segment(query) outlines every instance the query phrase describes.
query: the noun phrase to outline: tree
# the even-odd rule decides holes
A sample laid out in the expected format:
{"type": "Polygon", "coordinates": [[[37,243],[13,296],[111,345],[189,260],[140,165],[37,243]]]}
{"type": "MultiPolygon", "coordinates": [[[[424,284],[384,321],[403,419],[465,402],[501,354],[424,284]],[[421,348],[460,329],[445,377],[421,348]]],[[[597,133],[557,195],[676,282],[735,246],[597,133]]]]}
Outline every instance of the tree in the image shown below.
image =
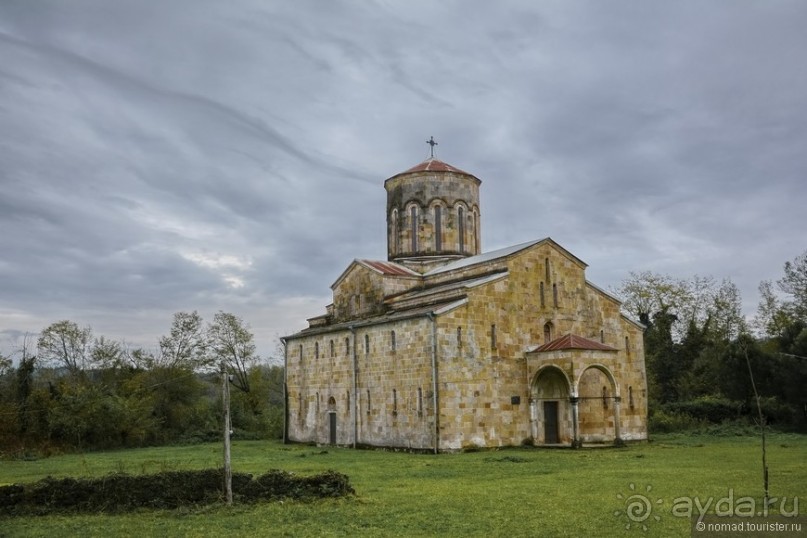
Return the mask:
{"type": "Polygon", "coordinates": [[[793,261],[786,262],[784,266],[784,277],[777,282],[780,289],[793,297],[787,304],[792,311],[796,319],[807,320],[807,250],[801,256],[797,256],[793,261]]]}
{"type": "Polygon", "coordinates": [[[676,316],[671,328],[671,335],[676,342],[684,338],[693,322],[698,327],[703,326],[712,317],[718,316],[724,319],[723,329],[736,330],[739,323],[737,316],[742,317],[739,299],[739,291],[731,281],[726,279],[719,286],[711,276],[702,277],[697,275],[686,279],[646,271],[641,273],[632,272],[615,291],[623,300],[623,308],[627,313],[641,319],[651,320],[660,312],[676,316]],[[725,308],[734,309],[736,310],[724,311],[725,308]]]}
{"type": "Polygon", "coordinates": [[[792,315],[783,306],[773,289],[773,284],[769,281],[762,281],[759,286],[760,300],[757,310],[757,314],[753,323],[754,327],[758,334],[763,336],[778,337],[782,335],[785,331],[793,322],[792,315]]]}
{"type": "Polygon", "coordinates": [[[90,355],[94,364],[107,368],[113,368],[119,366],[123,360],[124,356],[124,350],[123,346],[120,342],[108,339],[102,336],[94,340],[90,351],[90,355]]]}
{"type": "Polygon", "coordinates": [[[708,328],[713,338],[723,341],[728,341],[737,337],[741,334],[747,332],[747,325],[742,310],[742,302],[739,288],[729,279],[724,279],[718,287],[710,293],[710,303],[707,309],[709,322],[708,328]]]}
{"type": "Polygon", "coordinates": [[[248,373],[250,365],[257,362],[258,358],[255,354],[255,345],[253,341],[253,334],[240,318],[232,314],[220,311],[214,316],[214,320],[207,330],[212,353],[216,360],[225,362],[234,377],[233,383],[244,392],[249,392],[250,386],[248,373]]]}
{"type": "Polygon", "coordinates": [[[91,340],[92,331],[89,326],[81,328],[74,322],[67,320],[63,320],[52,324],[43,331],[38,341],[38,355],[40,360],[58,365],[67,369],[71,374],[75,375],[86,368],[89,362],[89,344],[91,340]]]}
{"type": "Polygon", "coordinates": [[[198,369],[208,365],[209,361],[207,355],[207,340],[203,325],[203,318],[195,311],[192,312],[179,312],[175,313],[169,336],[163,336],[159,341],[160,354],[159,362],[162,367],[169,368],[183,368],[198,369]]]}

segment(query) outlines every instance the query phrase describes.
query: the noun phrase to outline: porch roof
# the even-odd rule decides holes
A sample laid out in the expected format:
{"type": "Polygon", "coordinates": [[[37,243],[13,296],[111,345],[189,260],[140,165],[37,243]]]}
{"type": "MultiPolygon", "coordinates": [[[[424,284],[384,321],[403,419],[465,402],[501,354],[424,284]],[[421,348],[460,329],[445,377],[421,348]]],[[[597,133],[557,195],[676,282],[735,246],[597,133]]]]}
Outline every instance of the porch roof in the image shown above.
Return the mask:
{"type": "Polygon", "coordinates": [[[556,339],[527,351],[529,353],[547,352],[563,350],[570,350],[574,349],[581,350],[608,351],[618,351],[617,349],[608,345],[573,334],[569,333],[556,339]]]}

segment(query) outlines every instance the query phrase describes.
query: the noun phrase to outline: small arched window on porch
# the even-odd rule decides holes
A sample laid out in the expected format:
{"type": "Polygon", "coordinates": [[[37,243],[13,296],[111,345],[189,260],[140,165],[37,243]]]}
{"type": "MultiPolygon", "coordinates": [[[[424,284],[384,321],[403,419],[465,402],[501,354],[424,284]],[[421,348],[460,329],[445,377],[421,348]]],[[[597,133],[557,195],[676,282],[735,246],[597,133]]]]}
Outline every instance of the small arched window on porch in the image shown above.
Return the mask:
{"type": "Polygon", "coordinates": [[[549,343],[553,338],[554,328],[552,322],[547,322],[544,326],[544,343],[549,343]]]}
{"type": "Polygon", "coordinates": [[[602,399],[603,409],[608,409],[608,394],[607,387],[603,386],[602,389],[602,399]]]}

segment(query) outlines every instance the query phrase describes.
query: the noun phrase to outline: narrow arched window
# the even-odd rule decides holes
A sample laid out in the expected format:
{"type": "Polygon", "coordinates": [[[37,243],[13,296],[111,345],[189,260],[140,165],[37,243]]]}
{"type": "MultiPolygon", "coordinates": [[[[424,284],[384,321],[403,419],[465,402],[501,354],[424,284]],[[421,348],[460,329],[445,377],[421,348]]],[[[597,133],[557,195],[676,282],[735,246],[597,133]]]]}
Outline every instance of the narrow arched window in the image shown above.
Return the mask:
{"type": "Polygon", "coordinates": [[[625,344],[625,351],[626,355],[630,355],[629,337],[625,336],[624,340],[625,344]]]}
{"type": "Polygon", "coordinates": [[[604,343],[604,330],[600,330],[600,342],[603,343],[604,343]]]}
{"type": "Polygon", "coordinates": [[[552,340],[553,334],[553,326],[551,322],[547,322],[544,326],[544,343],[548,343],[552,340]]]}
{"type": "Polygon", "coordinates": [[[346,337],[344,343],[345,341],[345,355],[348,356],[349,356],[350,352],[350,338],[348,337],[346,337]]]}
{"type": "Polygon", "coordinates": [[[634,400],[632,386],[629,386],[628,392],[629,396],[629,407],[630,409],[634,409],[634,400]]]}
{"type": "Polygon", "coordinates": [[[558,301],[558,293],[557,284],[553,284],[553,299],[554,307],[557,308],[559,304],[558,301]]]}
{"type": "Polygon", "coordinates": [[[539,285],[540,291],[540,305],[542,308],[545,307],[545,287],[544,282],[540,282],[540,287],[539,285]]]}
{"type": "Polygon", "coordinates": [[[390,332],[390,336],[391,350],[394,351],[396,350],[396,334],[394,330],[390,332]]]}
{"type": "Polygon", "coordinates": [[[350,413],[350,407],[351,403],[350,398],[350,391],[346,392],[346,408],[345,413],[348,414],[350,413]]]}
{"type": "Polygon", "coordinates": [[[319,359],[319,343],[317,342],[315,342],[315,359],[319,359]]]}
{"type": "Polygon", "coordinates": [[[304,414],[303,409],[303,400],[302,393],[298,393],[298,419],[302,422],[304,414]]]}
{"type": "Polygon", "coordinates": [[[413,253],[417,251],[418,246],[418,217],[417,206],[412,205],[410,209],[410,223],[411,245],[411,250],[413,253]]]}
{"type": "Polygon", "coordinates": [[[545,279],[547,283],[551,282],[550,271],[550,262],[548,257],[546,257],[545,260],[545,279]]]}
{"type": "Polygon", "coordinates": [[[369,416],[371,413],[371,400],[370,391],[368,388],[366,392],[367,401],[366,414],[369,416]]]}
{"type": "Polygon", "coordinates": [[[301,345],[299,345],[299,358],[302,363],[303,357],[303,346],[301,345]]]}
{"type": "Polygon", "coordinates": [[[470,214],[473,246],[473,254],[479,254],[479,237],[478,222],[476,210],[475,210],[470,214]]]}
{"type": "Polygon", "coordinates": [[[391,245],[393,245],[393,254],[398,254],[400,251],[400,232],[398,220],[398,212],[397,208],[393,210],[391,216],[391,232],[392,238],[391,245]]]}
{"type": "Polygon", "coordinates": [[[442,250],[442,208],[439,204],[434,207],[434,220],[435,250],[438,251],[442,250]]]}
{"type": "Polygon", "coordinates": [[[492,323],[490,330],[490,336],[491,348],[492,350],[496,349],[497,345],[496,325],[492,323]]]}
{"type": "Polygon", "coordinates": [[[418,416],[422,416],[423,414],[423,398],[422,389],[419,387],[417,390],[417,410],[418,416]]]}
{"type": "Polygon", "coordinates": [[[464,253],[465,249],[465,213],[463,207],[459,207],[457,211],[458,217],[458,228],[459,250],[460,253],[464,253]]]}
{"type": "Polygon", "coordinates": [[[330,356],[332,359],[335,355],[335,346],[334,341],[332,338],[329,343],[330,351],[330,356]]]}
{"type": "Polygon", "coordinates": [[[462,329],[461,327],[457,327],[457,344],[458,348],[461,348],[462,346],[462,329]]]}
{"type": "Polygon", "coordinates": [[[368,354],[369,352],[369,335],[366,334],[364,337],[365,350],[365,354],[368,354]]]}
{"type": "Polygon", "coordinates": [[[392,412],[393,416],[397,416],[398,411],[397,400],[397,390],[393,388],[393,410],[392,412]]]}

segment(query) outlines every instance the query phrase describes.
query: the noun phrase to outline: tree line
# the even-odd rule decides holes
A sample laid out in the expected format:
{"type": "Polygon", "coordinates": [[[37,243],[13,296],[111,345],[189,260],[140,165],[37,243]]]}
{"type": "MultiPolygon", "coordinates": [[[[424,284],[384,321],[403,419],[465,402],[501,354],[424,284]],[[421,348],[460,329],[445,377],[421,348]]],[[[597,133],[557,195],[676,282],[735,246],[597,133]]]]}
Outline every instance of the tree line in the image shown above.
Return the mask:
{"type": "Polygon", "coordinates": [[[648,327],[645,333],[645,349],[651,431],[672,431],[723,422],[753,422],[757,411],[751,375],[755,381],[766,423],[782,429],[807,432],[807,279],[807,252],[784,264],[782,277],[776,281],[762,281],[759,286],[760,300],[756,316],[751,321],[743,317],[739,290],[730,280],[716,281],[710,277],[677,278],[652,272],[632,273],[615,292],[625,299],[624,308],[648,327]]]}
{"type": "Polygon", "coordinates": [[[283,367],[268,364],[257,355],[252,332],[242,319],[230,313],[218,312],[207,325],[197,312],[176,312],[168,334],[160,338],[154,351],[130,346],[125,342],[94,335],[92,328],[69,320],[56,321],[42,330],[36,339],[26,336],[17,352],[17,366],[7,357],[0,356],[0,453],[12,455],[79,449],[113,448],[212,440],[220,438],[220,367],[224,365],[236,390],[232,391],[231,406],[234,435],[249,438],[276,438],[282,436],[283,398],[283,367]]]}

